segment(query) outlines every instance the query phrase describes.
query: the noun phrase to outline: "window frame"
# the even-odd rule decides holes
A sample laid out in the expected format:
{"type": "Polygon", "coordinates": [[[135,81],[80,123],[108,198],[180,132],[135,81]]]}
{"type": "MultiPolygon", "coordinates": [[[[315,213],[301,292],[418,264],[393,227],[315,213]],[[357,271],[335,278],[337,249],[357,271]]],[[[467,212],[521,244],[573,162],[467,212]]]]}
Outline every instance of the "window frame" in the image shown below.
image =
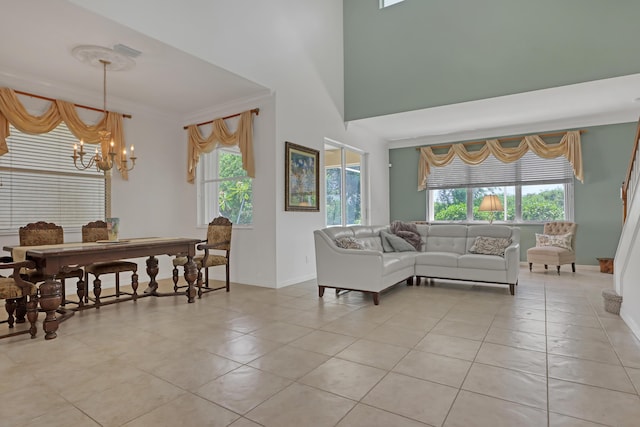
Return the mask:
{"type": "Polygon", "coordinates": [[[324,209],[324,222],[326,227],[339,226],[348,226],[347,222],[346,195],[346,178],[348,166],[347,161],[347,150],[356,153],[360,156],[360,225],[369,225],[369,214],[368,153],[360,149],[335,141],[325,138],[322,164],[323,176],[322,180],[324,189],[322,197],[322,202],[324,209]],[[341,224],[337,224],[331,225],[327,224],[327,169],[340,169],[340,177],[341,224]],[[329,148],[340,151],[341,162],[340,166],[335,166],[327,167],[325,160],[325,153],[329,148]]]}
{"type": "MultiPolygon", "coordinates": [[[[522,187],[530,186],[536,184],[524,183],[505,186],[493,186],[496,187],[515,187],[515,220],[509,220],[495,219],[493,223],[514,224],[542,224],[549,221],[545,220],[535,221],[526,221],[522,220],[522,187]]],[[[567,182],[558,179],[555,183],[551,180],[544,185],[561,184],[564,188],[564,221],[574,221],[574,180],[567,182]]],[[[442,189],[433,189],[427,190],[426,204],[427,210],[427,221],[437,223],[456,223],[462,221],[456,220],[447,221],[434,219],[435,210],[434,205],[435,201],[434,192],[440,190],[446,190],[447,188],[442,189]]],[[[488,222],[484,220],[477,220],[473,218],[473,191],[478,186],[471,186],[467,187],[456,187],[466,189],[467,196],[466,207],[467,218],[461,222],[479,224],[488,222]]]]}
{"type": "Polygon", "coordinates": [[[253,228],[254,220],[253,199],[254,201],[253,188],[253,179],[245,174],[231,177],[219,178],[219,172],[220,152],[226,152],[242,157],[241,153],[238,146],[223,146],[219,145],[215,149],[208,153],[201,154],[199,164],[197,170],[197,228],[207,228],[210,221],[211,221],[220,214],[219,202],[217,195],[219,195],[219,183],[222,182],[241,179],[248,179],[251,185],[251,200],[252,202],[251,223],[241,224],[236,223],[234,219],[230,218],[234,228],[253,228]],[[212,192],[205,191],[205,186],[212,182],[215,186],[212,192]],[[213,178],[207,178],[207,173],[209,168],[211,168],[213,178]],[[207,206],[211,203],[213,203],[211,211],[207,210],[207,206]],[[213,200],[209,202],[211,195],[213,200]]]}

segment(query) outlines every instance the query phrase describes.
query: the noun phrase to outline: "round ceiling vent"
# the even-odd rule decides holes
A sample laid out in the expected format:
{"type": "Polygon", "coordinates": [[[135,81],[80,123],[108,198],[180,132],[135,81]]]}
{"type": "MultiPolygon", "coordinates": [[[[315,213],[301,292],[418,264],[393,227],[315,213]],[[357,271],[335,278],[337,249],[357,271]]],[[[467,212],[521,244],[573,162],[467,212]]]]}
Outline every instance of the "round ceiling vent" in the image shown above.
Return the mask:
{"type": "Polygon", "coordinates": [[[93,45],[81,45],[73,48],[72,55],[81,62],[86,63],[98,68],[103,68],[103,61],[107,62],[107,70],[112,71],[123,71],[131,69],[135,66],[135,61],[131,58],[109,48],[93,45]]]}

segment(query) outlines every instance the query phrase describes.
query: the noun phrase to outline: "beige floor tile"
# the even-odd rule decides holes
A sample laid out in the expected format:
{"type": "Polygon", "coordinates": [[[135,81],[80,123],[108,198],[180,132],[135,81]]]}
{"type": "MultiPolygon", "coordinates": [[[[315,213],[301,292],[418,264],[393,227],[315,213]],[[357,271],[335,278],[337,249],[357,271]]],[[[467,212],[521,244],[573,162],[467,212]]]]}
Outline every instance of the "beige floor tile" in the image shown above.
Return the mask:
{"type": "Polygon", "coordinates": [[[221,356],[235,361],[241,363],[246,363],[259,357],[280,346],[278,343],[248,335],[246,335],[227,341],[221,342],[212,348],[211,351],[221,356]]]}
{"type": "Polygon", "coordinates": [[[316,330],[288,344],[291,345],[290,346],[327,355],[332,356],[343,350],[357,340],[357,338],[340,334],[316,330]]]}
{"type": "Polygon", "coordinates": [[[264,426],[293,427],[308,425],[309,420],[313,420],[313,425],[319,427],[332,427],[341,419],[355,406],[356,402],[319,390],[301,384],[293,384],[284,390],[278,393],[248,413],[246,417],[264,426]]]}
{"type": "Polygon", "coordinates": [[[83,399],[76,402],[75,406],[102,425],[106,427],[119,426],[167,403],[186,392],[168,382],[149,376],[134,383],[120,383],[101,392],[92,394],[83,399]],[[136,405],[130,405],[133,401],[136,405]]]}
{"type": "Polygon", "coordinates": [[[497,312],[498,316],[512,317],[516,317],[524,319],[542,321],[546,321],[545,310],[541,309],[535,309],[523,307],[515,306],[509,306],[504,308],[497,312]]]}
{"type": "Polygon", "coordinates": [[[142,427],[166,425],[186,427],[216,426],[223,427],[227,426],[240,416],[232,412],[206,400],[192,394],[185,394],[172,401],[125,424],[123,427],[142,427]]]}
{"type": "Polygon", "coordinates": [[[243,417],[244,418],[240,418],[228,426],[231,427],[261,427],[260,425],[248,419],[243,417]]]}
{"type": "Polygon", "coordinates": [[[419,427],[424,427],[427,425],[422,423],[363,404],[358,404],[338,423],[336,427],[419,427]]]}
{"type": "Polygon", "coordinates": [[[549,415],[549,427],[601,427],[605,425],[588,421],[575,418],[563,415],[558,414],[551,412],[549,415]]]}
{"type": "Polygon", "coordinates": [[[628,344],[626,343],[622,343],[618,344],[614,344],[615,350],[621,362],[625,367],[640,368],[640,345],[633,343],[628,344]]]}
{"type": "Polygon", "coordinates": [[[624,368],[619,365],[611,365],[587,360],[549,354],[548,358],[549,368],[549,377],[552,378],[575,382],[630,393],[636,393],[636,392],[624,368]]]}
{"type": "Polygon", "coordinates": [[[387,371],[345,360],[332,358],[303,377],[298,382],[354,400],[359,400],[385,376],[387,371]]]}
{"type": "Polygon", "coordinates": [[[274,350],[263,356],[249,363],[249,366],[278,375],[285,378],[294,379],[298,379],[328,360],[329,356],[316,353],[288,346],[284,346],[274,350]]]}
{"type": "Polygon", "coordinates": [[[547,366],[546,353],[534,351],[485,342],[482,345],[476,357],[475,362],[517,370],[543,376],[547,375],[547,366]]]}
{"type": "Polygon", "coordinates": [[[406,329],[415,330],[422,332],[425,334],[431,330],[440,320],[440,317],[418,316],[402,312],[397,314],[396,314],[384,323],[384,325],[401,327],[406,329]]]}
{"type": "Polygon", "coordinates": [[[409,329],[398,326],[389,325],[386,323],[379,326],[364,336],[363,338],[370,340],[399,346],[408,348],[412,348],[424,337],[426,333],[419,330],[409,329]]]}
{"type": "Polygon", "coordinates": [[[534,407],[541,409],[546,410],[547,400],[547,385],[545,377],[507,369],[476,363],[474,363],[471,368],[462,386],[462,389],[534,407]]]}
{"type": "Polygon", "coordinates": [[[618,357],[612,347],[608,343],[604,343],[600,341],[580,340],[569,339],[554,337],[548,337],[548,353],[584,359],[616,365],[620,364],[618,357]]]}
{"type": "Polygon", "coordinates": [[[480,341],[471,340],[463,338],[441,335],[433,333],[429,333],[424,339],[415,346],[416,351],[417,350],[433,353],[473,361],[481,345],[480,341]]]}
{"type": "Polygon", "coordinates": [[[640,398],[636,395],[629,394],[591,386],[583,385],[549,378],[549,410],[553,412],[603,424],[619,427],[636,427],[640,418],[640,398]]]}
{"type": "MultiPolygon", "coordinates": [[[[593,307],[586,301],[578,303],[565,302],[561,301],[547,301],[547,311],[557,311],[577,314],[588,315],[593,315],[594,311],[593,307]]],[[[569,297],[567,300],[568,301],[572,300],[569,297]]]]}
{"type": "Polygon", "coordinates": [[[195,351],[186,358],[182,357],[171,360],[150,371],[155,375],[171,383],[187,390],[192,391],[204,384],[216,378],[241,366],[240,364],[231,360],[203,351],[195,351]]]}
{"type": "Polygon", "coordinates": [[[354,337],[360,338],[362,337],[377,327],[381,322],[377,323],[364,319],[346,319],[340,318],[324,325],[319,329],[329,332],[337,333],[354,337]]]}
{"type": "Polygon", "coordinates": [[[472,323],[472,324],[488,326],[492,323],[495,316],[492,314],[487,314],[479,313],[471,311],[466,311],[456,306],[447,313],[443,318],[443,320],[451,321],[472,323]]]}
{"type": "Polygon", "coordinates": [[[409,349],[392,345],[362,339],[357,341],[336,355],[336,357],[379,368],[389,370],[399,362],[409,351],[409,349]]]}
{"type": "Polygon", "coordinates": [[[363,403],[434,426],[441,426],[457,394],[458,389],[390,372],[362,401],[363,403]],[[428,406],[425,402],[429,402],[428,406]]]}
{"type": "Polygon", "coordinates": [[[582,326],[564,324],[554,323],[547,323],[547,335],[550,336],[559,337],[578,340],[583,340],[600,341],[608,344],[609,341],[603,329],[599,327],[595,328],[582,326]]]}
{"type": "Polygon", "coordinates": [[[259,338],[261,338],[282,343],[288,343],[305,335],[313,331],[313,329],[281,322],[274,322],[249,334],[259,338]]]}
{"type": "Polygon", "coordinates": [[[546,339],[545,335],[535,334],[525,332],[503,329],[495,327],[491,327],[484,340],[486,342],[525,349],[529,350],[545,352],[546,350],[546,339]]]}
{"type": "Polygon", "coordinates": [[[627,367],[625,369],[628,375],[636,390],[636,392],[640,394],[640,369],[627,367]]]}
{"type": "Polygon", "coordinates": [[[600,322],[594,313],[593,315],[587,315],[571,313],[559,311],[547,311],[547,322],[581,326],[599,328],[601,327],[600,322]]]}
{"type": "Polygon", "coordinates": [[[482,325],[465,322],[445,320],[441,320],[431,331],[432,333],[476,340],[482,340],[485,336],[489,328],[489,325],[482,325]]]}
{"type": "Polygon", "coordinates": [[[455,358],[419,351],[410,351],[392,370],[405,375],[459,388],[460,387],[471,365],[471,362],[455,358]]]}
{"type": "Polygon", "coordinates": [[[542,321],[526,319],[515,317],[496,316],[491,326],[497,328],[513,330],[524,332],[544,335],[546,332],[546,323],[542,321]]]}
{"type": "Polygon", "coordinates": [[[63,407],[67,408],[69,403],[57,394],[52,392],[50,388],[40,385],[35,385],[26,387],[18,388],[0,394],[0,421],[8,426],[19,425],[19,423],[47,414],[63,407]]]}
{"type": "Polygon", "coordinates": [[[292,381],[248,366],[244,366],[222,376],[200,387],[195,393],[200,396],[223,407],[240,414],[245,414],[252,409],[273,395],[279,392],[289,385],[292,381]]]}
{"type": "Polygon", "coordinates": [[[547,422],[547,415],[546,410],[537,409],[511,402],[462,390],[457,397],[443,427],[516,427],[536,427],[545,426],[547,422]]]}
{"type": "MultiPolygon", "coordinates": [[[[21,427],[39,427],[43,426],[52,427],[66,427],[70,426],[77,427],[99,427],[100,425],[78,409],[71,405],[63,405],[63,406],[40,416],[34,418],[25,424],[20,424],[21,427]]],[[[4,422],[8,420],[4,419],[1,421],[4,422]]]]}

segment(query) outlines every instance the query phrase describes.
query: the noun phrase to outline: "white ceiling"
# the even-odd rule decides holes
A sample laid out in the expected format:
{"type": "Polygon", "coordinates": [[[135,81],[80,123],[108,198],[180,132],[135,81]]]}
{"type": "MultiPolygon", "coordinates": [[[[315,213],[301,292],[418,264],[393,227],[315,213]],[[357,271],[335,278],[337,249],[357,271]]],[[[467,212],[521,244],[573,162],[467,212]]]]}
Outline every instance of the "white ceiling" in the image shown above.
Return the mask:
{"type": "Polygon", "coordinates": [[[2,0],[3,23],[0,27],[0,58],[0,85],[33,93],[34,88],[46,88],[46,95],[80,103],[91,102],[94,107],[102,108],[102,70],[80,62],[70,54],[74,46],[87,44],[112,48],[117,44],[122,44],[142,52],[132,70],[107,72],[107,108],[132,104],[142,106],[151,110],[179,117],[268,93],[268,89],[223,69],[150,38],[63,0],[42,0],[14,1],[2,0]]]}
{"type": "MultiPolygon", "coordinates": [[[[102,71],[77,61],[70,53],[79,44],[90,44],[108,47],[121,43],[142,52],[132,70],[108,73],[108,108],[123,112],[131,104],[181,118],[208,109],[263,95],[271,90],[212,64],[173,48],[63,0],[40,0],[18,1],[0,0],[5,18],[0,28],[0,36],[4,41],[0,46],[0,85],[30,92],[40,87],[49,96],[102,107],[102,71]]],[[[640,96],[640,74],[531,92],[352,121],[391,143],[391,148],[569,128],[610,123],[636,121],[640,115],[640,103],[634,100],[640,96]]]]}

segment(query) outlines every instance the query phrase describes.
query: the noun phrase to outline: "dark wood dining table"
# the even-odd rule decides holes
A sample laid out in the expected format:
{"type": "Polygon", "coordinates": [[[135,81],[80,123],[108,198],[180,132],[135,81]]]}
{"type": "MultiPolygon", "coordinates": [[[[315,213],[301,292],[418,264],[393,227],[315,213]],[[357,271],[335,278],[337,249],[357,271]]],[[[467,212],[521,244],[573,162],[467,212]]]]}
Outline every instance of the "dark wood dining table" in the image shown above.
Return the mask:
{"type": "MultiPolygon", "coordinates": [[[[158,296],[167,295],[158,293],[158,285],[156,278],[159,271],[157,255],[177,255],[186,256],[188,261],[184,266],[184,277],[188,284],[185,294],[189,303],[194,303],[196,294],[195,283],[197,276],[197,268],[193,260],[196,244],[200,243],[201,239],[185,238],[153,238],[136,238],[90,243],[71,243],[56,245],[50,245],[23,247],[19,246],[5,246],[4,249],[12,252],[14,259],[23,257],[35,262],[37,267],[46,278],[45,282],[39,286],[39,303],[41,308],[46,314],[43,326],[45,333],[45,339],[54,339],[59,326],[59,322],[56,313],[62,302],[62,284],[54,279],[59,272],[88,265],[92,263],[142,257],[149,257],[146,261],[146,270],[150,278],[149,285],[143,296],[158,296]]],[[[84,290],[78,286],[78,295],[82,304],[84,290]]],[[[139,297],[134,289],[133,299],[139,297]]]]}

